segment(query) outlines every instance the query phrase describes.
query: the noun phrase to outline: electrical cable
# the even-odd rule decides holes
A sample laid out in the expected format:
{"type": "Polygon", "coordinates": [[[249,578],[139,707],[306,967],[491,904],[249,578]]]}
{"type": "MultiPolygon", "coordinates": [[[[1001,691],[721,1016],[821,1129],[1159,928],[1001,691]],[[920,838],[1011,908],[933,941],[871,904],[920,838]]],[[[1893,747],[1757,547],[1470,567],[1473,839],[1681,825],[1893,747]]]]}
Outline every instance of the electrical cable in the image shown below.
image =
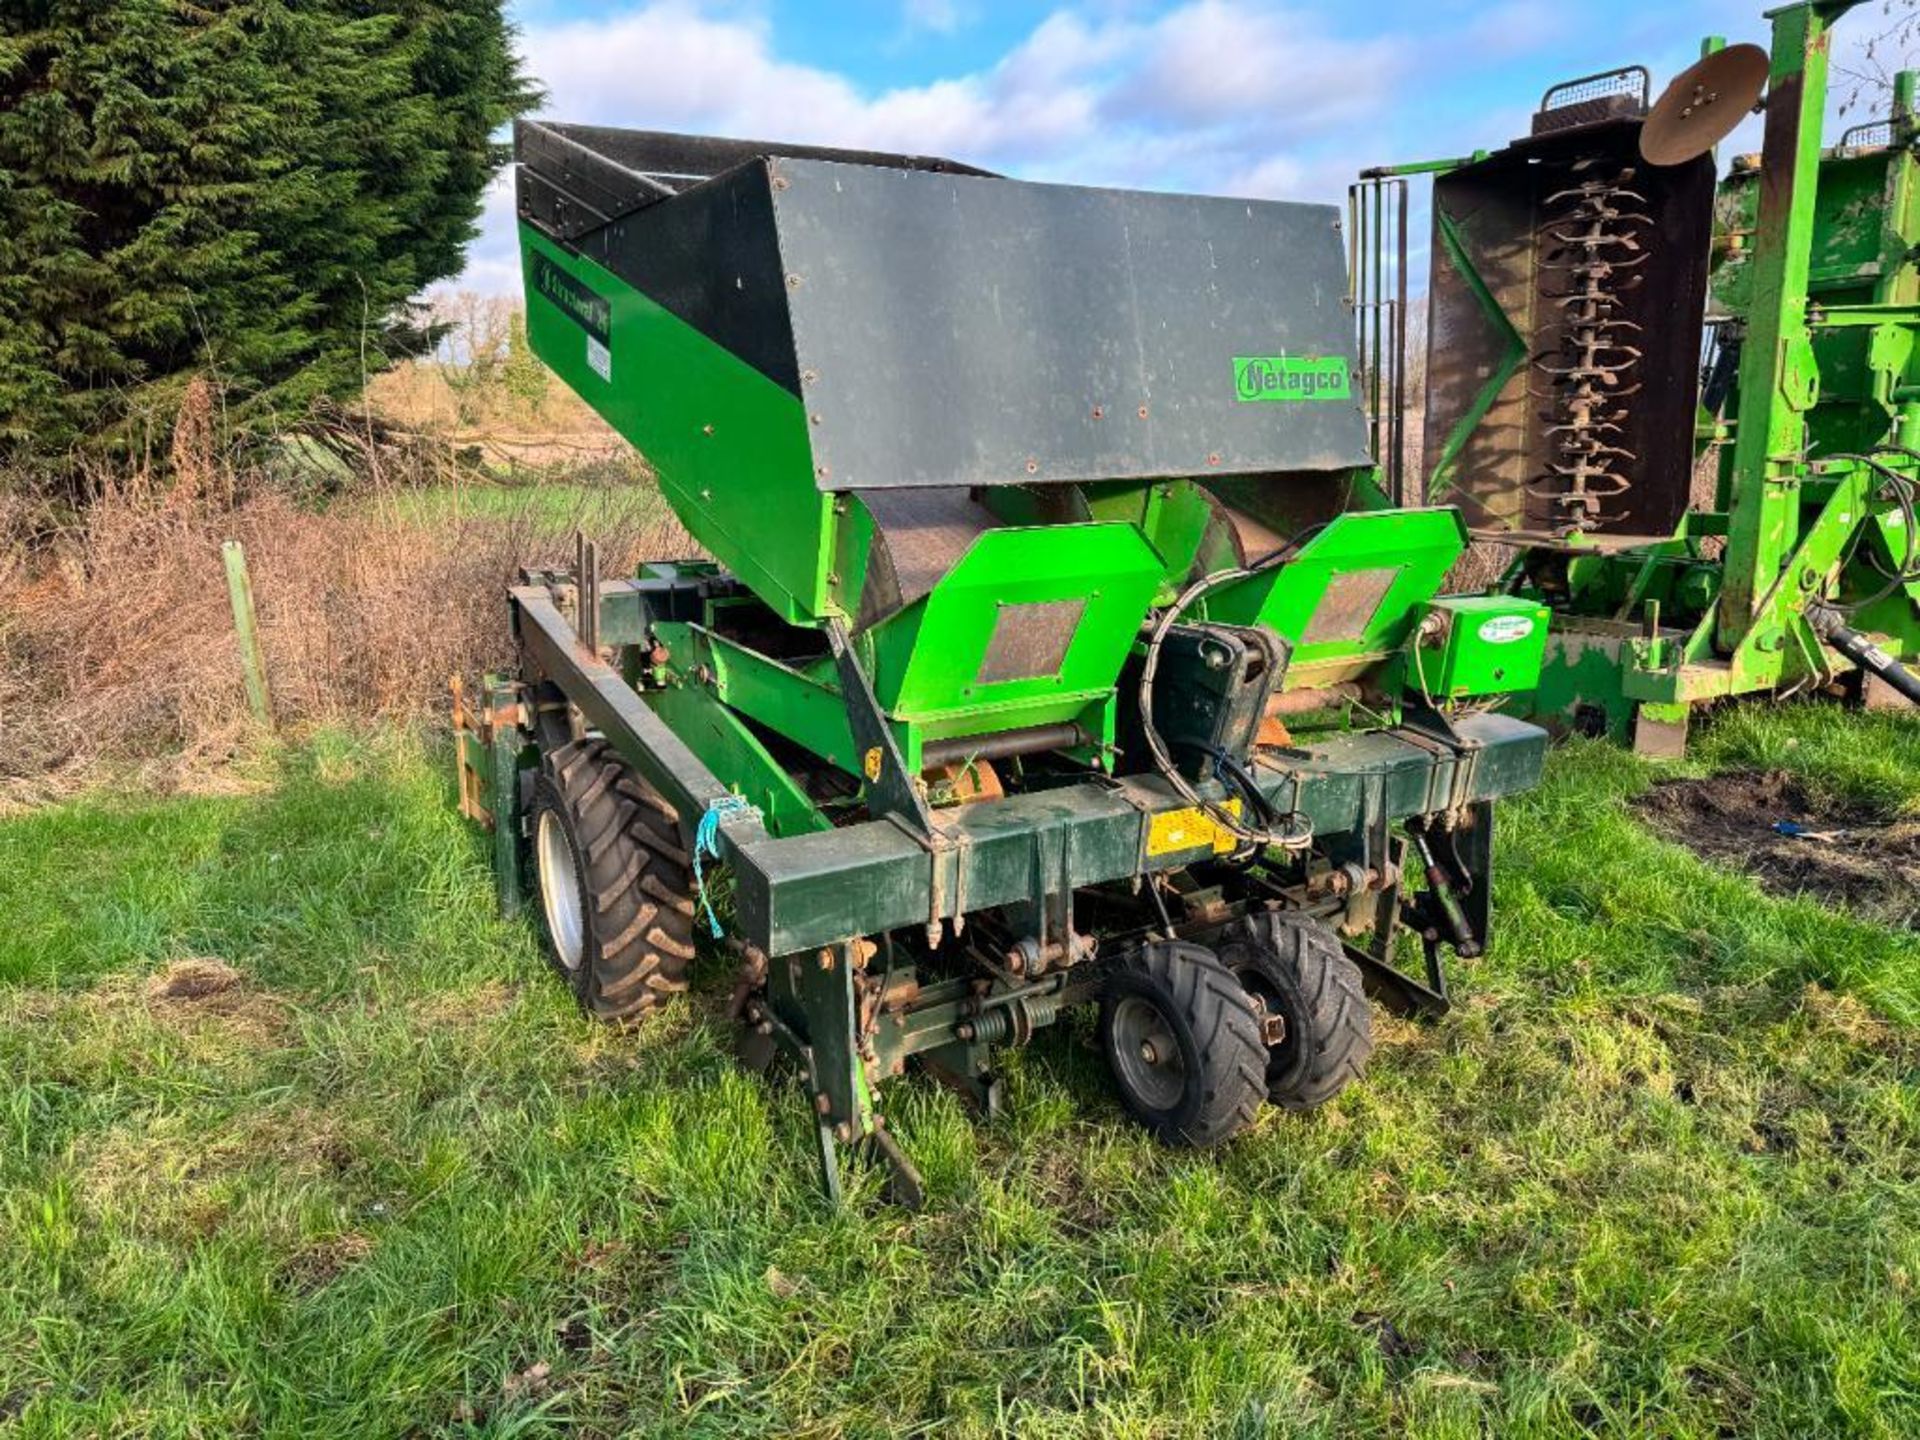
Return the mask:
{"type": "MultiPolygon", "coordinates": [[[[1916,523],[1916,509],[1920,507],[1916,500],[1916,481],[1889,468],[1875,464],[1874,468],[1892,487],[1901,506],[1906,531],[1907,561],[1897,570],[1902,584],[1920,580],[1920,523],[1916,523]]],[[[1884,443],[1876,447],[1876,453],[1898,454],[1920,465],[1920,452],[1902,445],[1884,443]]]]}
{"type": "MultiPolygon", "coordinates": [[[[1211,572],[1192,582],[1162,613],[1151,632],[1146,649],[1139,688],[1138,706],[1144,740],[1157,770],[1186,802],[1208,816],[1216,825],[1241,841],[1243,849],[1269,847],[1302,849],[1311,844],[1312,830],[1302,823],[1283,835],[1275,835],[1269,826],[1248,824],[1224,805],[1201,796],[1178,770],[1153,720],[1153,686],[1164,640],[1181,615],[1204,595],[1224,585],[1259,574],[1291,558],[1322,525],[1314,525],[1253,562],[1211,572]]],[[[1260,794],[1250,775],[1246,776],[1247,787],[1260,794]]],[[[1252,809],[1252,802],[1243,799],[1243,807],[1252,809]]]]}
{"type": "Polygon", "coordinates": [[[1289,830],[1273,842],[1283,848],[1300,848],[1312,843],[1312,829],[1298,812],[1280,812],[1260,788],[1251,771],[1229,752],[1217,748],[1213,751],[1216,776],[1227,786],[1241,793],[1247,810],[1257,816],[1263,828],[1271,835],[1278,825],[1289,825],[1289,830]]]}
{"type": "Polygon", "coordinates": [[[1321,521],[1310,524],[1278,546],[1252,561],[1247,563],[1246,568],[1254,572],[1262,571],[1281,560],[1292,557],[1309,541],[1327,527],[1328,521],[1321,521]]]}

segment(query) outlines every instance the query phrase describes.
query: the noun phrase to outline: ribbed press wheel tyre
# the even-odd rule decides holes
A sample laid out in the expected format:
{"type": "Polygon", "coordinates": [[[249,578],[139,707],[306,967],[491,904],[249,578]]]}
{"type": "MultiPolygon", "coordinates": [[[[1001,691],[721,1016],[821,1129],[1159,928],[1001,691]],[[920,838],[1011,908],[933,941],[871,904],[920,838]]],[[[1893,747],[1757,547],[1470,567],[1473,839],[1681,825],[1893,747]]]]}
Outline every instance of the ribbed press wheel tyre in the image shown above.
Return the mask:
{"type": "Polygon", "coordinates": [[[1255,1013],[1234,975],[1206,948],[1181,941],[1147,944],[1108,975],[1100,1009],[1099,1038],[1124,1104],[1144,1128],[1165,1144],[1206,1148],[1228,1140],[1253,1121],[1264,1092],[1265,1051],[1255,1013]]]}
{"type": "Polygon", "coordinates": [[[629,768],[606,741],[592,737],[544,755],[529,809],[532,852],[550,958],[587,1012],[603,1019],[638,1019],[686,986],[686,972],[694,953],[689,858],[682,847],[673,809],[629,768]]]}
{"type": "Polygon", "coordinates": [[[1329,927],[1311,917],[1268,911],[1239,921],[1219,945],[1219,956],[1266,1015],[1278,1015],[1284,1030],[1277,1043],[1266,1050],[1266,1095],[1276,1105],[1293,1110],[1311,1109],[1332,1099],[1363,1072],[1372,1052],[1371,1013],[1359,970],[1329,927]]]}

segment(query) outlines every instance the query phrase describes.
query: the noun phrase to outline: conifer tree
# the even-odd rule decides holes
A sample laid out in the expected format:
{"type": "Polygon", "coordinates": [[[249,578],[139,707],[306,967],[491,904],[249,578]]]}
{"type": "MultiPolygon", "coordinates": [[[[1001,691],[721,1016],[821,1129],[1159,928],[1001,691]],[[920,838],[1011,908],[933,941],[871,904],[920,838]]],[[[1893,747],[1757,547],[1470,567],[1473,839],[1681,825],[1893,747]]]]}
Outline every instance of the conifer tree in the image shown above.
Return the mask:
{"type": "Polygon", "coordinates": [[[0,9],[0,465],[49,468],[78,447],[163,448],[174,408],[195,376],[213,377],[229,428],[262,430],[304,413],[318,397],[350,394],[368,373],[421,341],[408,298],[460,269],[488,180],[506,157],[495,135],[535,98],[521,76],[500,0],[8,0],[0,9]]]}

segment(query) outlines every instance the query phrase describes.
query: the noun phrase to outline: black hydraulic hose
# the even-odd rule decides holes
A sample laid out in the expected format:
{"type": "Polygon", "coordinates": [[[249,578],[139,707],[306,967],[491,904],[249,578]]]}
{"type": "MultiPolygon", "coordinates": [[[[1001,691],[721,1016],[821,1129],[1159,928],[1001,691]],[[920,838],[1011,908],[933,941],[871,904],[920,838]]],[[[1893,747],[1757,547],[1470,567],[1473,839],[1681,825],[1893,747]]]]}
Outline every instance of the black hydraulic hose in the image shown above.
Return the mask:
{"type": "Polygon", "coordinates": [[[1229,790],[1237,792],[1243,799],[1244,813],[1252,817],[1256,825],[1283,848],[1299,848],[1311,842],[1312,828],[1296,813],[1279,811],[1265,795],[1251,771],[1226,750],[1215,747],[1206,751],[1213,758],[1215,774],[1229,790]]]}
{"type": "Polygon", "coordinates": [[[1222,804],[1205,798],[1194,790],[1177,768],[1155,723],[1153,701],[1154,682],[1165,637],[1181,615],[1203,595],[1227,583],[1249,577],[1286,560],[1297,543],[1297,539],[1250,564],[1214,571],[1193,582],[1164,610],[1149,632],[1138,691],[1138,714],[1148,753],[1162,776],[1187,803],[1207,815],[1219,827],[1240,840],[1242,849],[1275,846],[1304,850],[1312,841],[1311,829],[1304,827],[1289,835],[1278,837],[1264,826],[1241,819],[1222,804]]]}
{"type": "Polygon", "coordinates": [[[1237,761],[1231,753],[1222,748],[1214,748],[1211,752],[1217,777],[1230,788],[1241,794],[1249,814],[1255,817],[1260,824],[1270,829],[1285,818],[1274,808],[1249,771],[1237,761]]]}
{"type": "MultiPolygon", "coordinates": [[[[1887,582],[1871,596],[1842,605],[1835,601],[1830,606],[1844,613],[1852,613],[1885,599],[1904,585],[1920,580],[1920,506],[1916,502],[1914,481],[1871,456],[1851,453],[1837,453],[1823,458],[1832,461],[1849,461],[1864,465],[1884,482],[1886,491],[1901,509],[1907,554],[1892,573],[1887,572],[1869,552],[1868,559],[1887,582]]],[[[1897,454],[1920,462],[1920,453],[1899,445],[1885,444],[1875,447],[1875,454],[1897,454]]],[[[1864,523],[1856,532],[1852,543],[1843,559],[1843,564],[1851,563],[1865,533],[1864,523]]]]}
{"type": "Polygon", "coordinates": [[[1708,414],[1717,418],[1721,416],[1737,375],[1744,338],[1742,330],[1730,322],[1717,328],[1712,361],[1703,382],[1701,404],[1708,414]]]}
{"type": "MultiPolygon", "coordinates": [[[[1154,721],[1153,687],[1164,639],[1183,613],[1206,593],[1225,584],[1258,574],[1288,561],[1311,538],[1323,530],[1328,522],[1319,522],[1304,528],[1279,546],[1242,565],[1211,572],[1192,582],[1162,613],[1149,632],[1138,692],[1138,713],[1148,752],[1157,769],[1181,797],[1239,840],[1243,849],[1270,846],[1304,850],[1312,841],[1311,827],[1300,820],[1284,835],[1275,835],[1266,823],[1247,824],[1222,805],[1199,796],[1178,771],[1154,721]]],[[[1258,787],[1242,770],[1242,791],[1258,793],[1258,787]]],[[[1265,803],[1263,796],[1259,805],[1247,799],[1245,807],[1257,813],[1265,803]]],[[[1265,806],[1268,816],[1285,820],[1269,806],[1265,806]]]]}
{"type": "Polygon", "coordinates": [[[1881,649],[1860,632],[1848,626],[1839,610],[1823,602],[1815,602],[1806,606],[1805,615],[1810,625],[1821,639],[1861,669],[1875,675],[1910,702],[1920,706],[1920,680],[1898,660],[1881,649]]]}

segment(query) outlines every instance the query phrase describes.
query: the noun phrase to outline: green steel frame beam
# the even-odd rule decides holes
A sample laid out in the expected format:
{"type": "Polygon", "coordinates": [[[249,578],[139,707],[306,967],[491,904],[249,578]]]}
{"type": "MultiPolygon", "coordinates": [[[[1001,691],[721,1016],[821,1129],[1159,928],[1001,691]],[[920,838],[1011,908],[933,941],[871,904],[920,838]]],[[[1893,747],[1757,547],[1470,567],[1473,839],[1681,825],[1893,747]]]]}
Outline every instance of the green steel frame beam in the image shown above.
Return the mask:
{"type": "Polygon", "coordinates": [[[1733,492],[1717,629],[1721,649],[1734,653],[1753,638],[1777,652],[1784,638],[1780,625],[1761,618],[1762,604],[1796,541],[1807,412],[1818,397],[1818,379],[1806,315],[1832,23],[1853,6],[1854,0],[1817,0],[1774,11],[1772,51],[1752,277],[1752,299],[1739,376],[1741,415],[1735,438],[1734,473],[1743,478],[1733,492]]]}
{"type": "MultiPolygon", "coordinates": [[[[514,635],[529,666],[538,678],[553,684],[638,772],[676,808],[683,833],[689,840],[702,813],[732,795],[697,755],[651,710],[616,670],[588,650],[545,587],[513,587],[509,593],[514,635]]],[[[720,833],[728,844],[739,845],[767,835],[759,819],[738,815],[723,822],[720,833]]]]}
{"type": "MultiPolygon", "coordinates": [[[[929,845],[892,821],[878,820],[776,839],[752,812],[733,812],[719,826],[720,857],[732,867],[742,938],[773,957],[808,952],[849,940],[1195,863],[1214,853],[1207,840],[1178,849],[1153,844],[1153,818],[1186,812],[1187,803],[1161,777],[1100,778],[938,812],[939,845],[929,845]]],[[[1452,737],[1416,727],[1342,734],[1260,765],[1256,779],[1277,810],[1299,813],[1325,838],[1355,835],[1387,821],[1453,810],[1533,786],[1544,764],[1546,735],[1534,726],[1495,713],[1456,720],[1452,737]]],[[[510,591],[516,630],[531,679],[552,684],[675,806],[688,836],[703,813],[731,792],[613,668],[588,653],[546,588],[528,586],[510,591]]],[[[1209,799],[1226,799],[1217,783],[1198,787],[1209,799]]]]}
{"type": "MultiPolygon", "coordinates": [[[[949,843],[935,853],[891,822],[873,822],[741,846],[735,860],[736,906],[749,939],[776,955],[1034,899],[1038,887],[1050,894],[1192,864],[1210,855],[1210,845],[1152,854],[1149,839],[1153,817],[1185,811],[1187,805],[1162,778],[1133,777],[1116,781],[1089,781],[941,812],[940,831],[949,843]]],[[[1544,761],[1546,734],[1512,718],[1487,713],[1462,721],[1460,748],[1403,730],[1347,734],[1291,757],[1286,770],[1261,767],[1256,778],[1278,810],[1299,812],[1325,837],[1356,834],[1372,823],[1440,812],[1525,789],[1537,781],[1544,761]]],[[[1224,800],[1216,785],[1201,793],[1224,800]]]]}

